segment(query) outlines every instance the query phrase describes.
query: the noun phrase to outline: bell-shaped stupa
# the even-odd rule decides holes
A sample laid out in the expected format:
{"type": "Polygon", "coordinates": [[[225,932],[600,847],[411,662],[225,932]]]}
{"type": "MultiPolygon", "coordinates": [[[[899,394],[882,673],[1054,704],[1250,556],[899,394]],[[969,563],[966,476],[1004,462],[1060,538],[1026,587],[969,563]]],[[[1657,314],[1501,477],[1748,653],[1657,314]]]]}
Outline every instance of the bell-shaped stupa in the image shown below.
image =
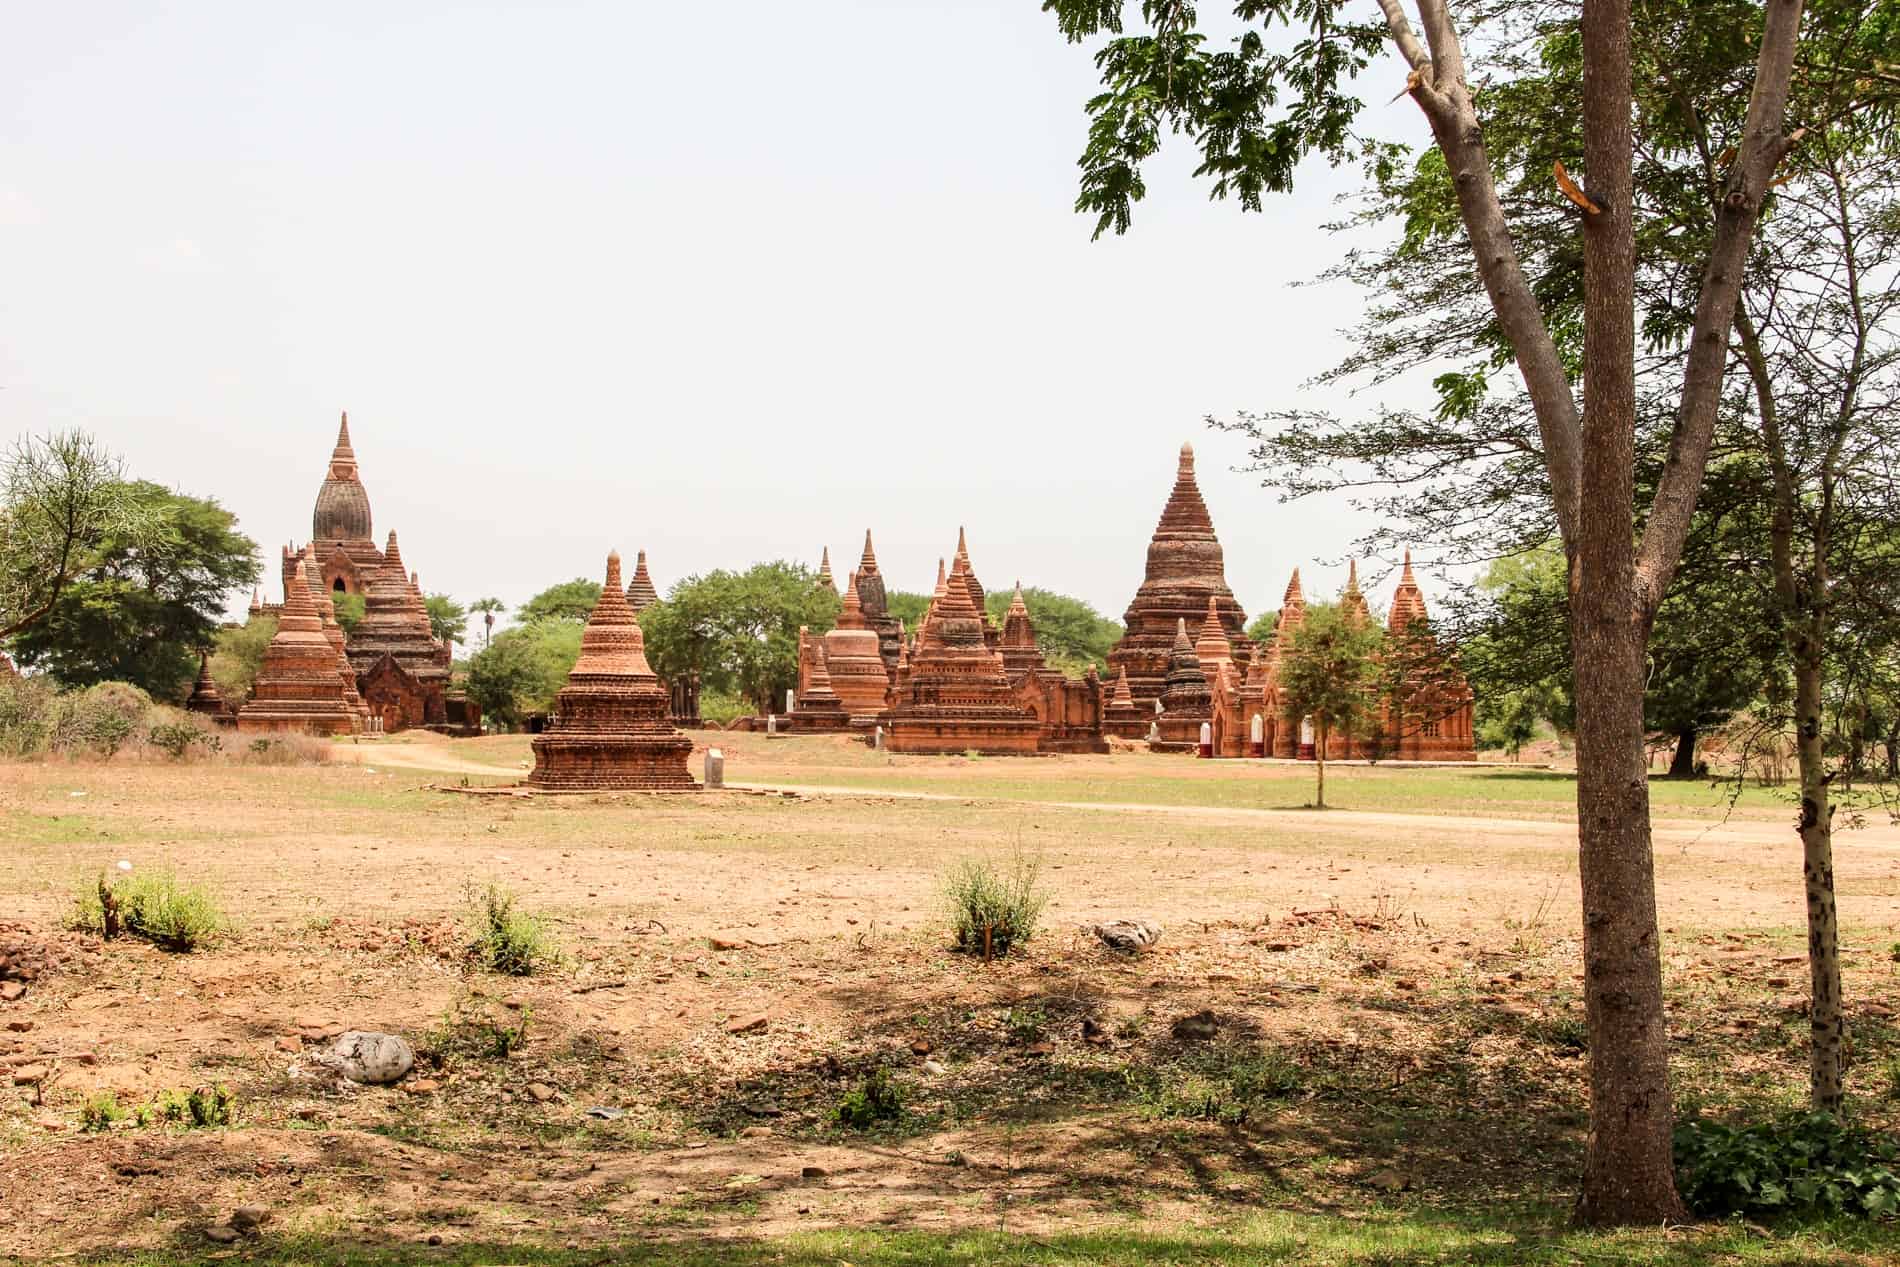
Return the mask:
{"type": "Polygon", "coordinates": [[[696,791],[699,787],[687,769],[693,743],[668,722],[669,694],[645,659],[643,635],[623,588],[618,552],[608,555],[605,585],[583,631],[580,655],[557,697],[554,715],[548,728],[533,740],[535,764],[527,785],[550,790],[613,790],[696,791]]]}

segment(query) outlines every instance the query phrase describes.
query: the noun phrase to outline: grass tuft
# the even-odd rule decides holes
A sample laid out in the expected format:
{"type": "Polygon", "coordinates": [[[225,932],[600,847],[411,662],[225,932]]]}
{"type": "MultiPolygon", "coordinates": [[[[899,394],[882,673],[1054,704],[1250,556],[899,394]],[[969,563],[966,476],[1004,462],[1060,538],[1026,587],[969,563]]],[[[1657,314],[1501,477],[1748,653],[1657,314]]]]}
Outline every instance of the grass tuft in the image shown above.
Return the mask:
{"type": "Polygon", "coordinates": [[[122,932],[141,937],[166,950],[185,953],[206,945],[228,930],[228,923],[215,897],[205,885],[184,883],[170,870],[139,871],[113,880],[102,873],[77,886],[66,926],[110,939],[122,932]]]}
{"type": "Polygon", "coordinates": [[[470,902],[473,931],[468,953],[486,970],[507,975],[526,976],[550,968],[558,962],[558,950],[543,918],[520,909],[516,895],[498,883],[490,883],[484,890],[471,894],[470,902]]]}
{"type": "Polygon", "coordinates": [[[1000,957],[1032,937],[1049,898],[1039,883],[1040,864],[1018,852],[1007,870],[988,859],[966,858],[954,866],[944,880],[944,897],[956,949],[966,952],[1000,957]]]}

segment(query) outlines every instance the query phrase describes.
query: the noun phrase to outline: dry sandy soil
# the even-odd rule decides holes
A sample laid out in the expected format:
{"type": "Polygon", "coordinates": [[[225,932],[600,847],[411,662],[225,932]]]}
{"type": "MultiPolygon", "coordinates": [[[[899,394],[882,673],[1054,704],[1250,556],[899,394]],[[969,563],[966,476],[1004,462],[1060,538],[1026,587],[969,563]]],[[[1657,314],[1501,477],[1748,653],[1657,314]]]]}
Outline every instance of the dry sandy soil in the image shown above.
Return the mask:
{"type": "MultiPolygon", "coordinates": [[[[1137,756],[1037,760],[887,759],[843,740],[718,736],[733,782],[796,791],[671,797],[521,797],[461,791],[507,781],[527,750],[519,739],[351,745],[329,766],[0,765],[0,951],[33,973],[21,998],[0,1004],[0,1073],[50,1069],[44,1085],[0,1086],[0,1257],[207,1245],[202,1233],[240,1203],[269,1207],[267,1234],[350,1242],[600,1243],[628,1235],[757,1235],[813,1226],[1073,1226],[1135,1214],[1201,1225],[1249,1208],[1352,1210],[1395,1201],[1465,1209],[1504,1199],[1561,1201],[1573,1176],[1582,1119],[1574,848],[1560,780],[1534,774],[1338,769],[1328,787],[1345,810],[1303,811],[1311,770],[1137,756]],[[234,923],[215,946],[184,956],[61,929],[76,882],[122,859],[207,883],[234,923]],[[947,952],[939,878],[957,858],[1039,858],[1052,904],[1027,953],[990,966],[947,952]],[[494,880],[552,921],[564,960],[553,972],[517,979],[477,972],[464,955],[468,889],[494,880]],[[236,1092],[236,1127],[78,1129],[84,1097],[110,1090],[122,1104],[219,1082],[236,1092]],[[418,1044],[420,1068],[399,1088],[335,1086],[310,1059],[341,1028],[395,1030],[418,1044]],[[864,1133],[837,1122],[838,1102],[880,1066],[905,1090],[904,1116],[864,1133]],[[1160,921],[1161,946],[1135,960],[1109,953],[1082,927],[1118,915],[1160,921]],[[1215,1018],[1213,1042],[1175,1037],[1173,1021],[1206,1008],[1215,1018]],[[525,1022],[525,1042],[503,1056],[491,1044],[525,1022]]],[[[1657,853],[1681,1096],[1714,1107],[1786,1103],[1802,1089],[1799,860],[1783,803],[1752,791],[1731,808],[1707,790],[1659,790],[1657,853]]],[[[1839,878],[1865,1094],[1882,1096],[1900,905],[1900,833],[1882,822],[1842,841],[1839,878]]]]}

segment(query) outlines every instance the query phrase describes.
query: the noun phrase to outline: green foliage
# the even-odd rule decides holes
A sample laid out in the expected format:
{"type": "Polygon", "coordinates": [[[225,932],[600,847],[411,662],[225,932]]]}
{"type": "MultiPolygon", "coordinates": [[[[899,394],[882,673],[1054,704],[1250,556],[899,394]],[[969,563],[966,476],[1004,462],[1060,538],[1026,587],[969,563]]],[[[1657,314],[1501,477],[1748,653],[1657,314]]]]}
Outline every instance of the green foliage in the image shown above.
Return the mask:
{"type": "Polygon", "coordinates": [[[448,594],[429,594],[423,601],[429,617],[432,635],[437,641],[446,642],[465,643],[468,610],[458,603],[448,594]]]}
{"type": "Polygon", "coordinates": [[[483,616],[484,632],[484,649],[492,638],[493,625],[497,616],[505,612],[506,608],[500,599],[491,596],[478,599],[469,604],[468,611],[471,615],[479,615],[483,616]]]}
{"type": "Polygon", "coordinates": [[[218,903],[206,885],[182,883],[172,871],[142,870],[110,880],[103,875],[77,883],[66,926],[107,938],[120,930],[152,942],[165,950],[187,953],[208,943],[229,927],[218,903]],[[117,928],[108,917],[108,902],[116,905],[117,928]]]}
{"type": "MultiPolygon", "coordinates": [[[[1080,673],[1090,668],[1105,670],[1107,653],[1123,635],[1123,626],[1105,618],[1085,601],[1031,586],[1022,591],[1038,643],[1049,666],[1080,673]]],[[[986,611],[993,623],[1001,627],[1013,596],[1013,591],[988,591],[985,595],[986,611]]]]}
{"type": "Polygon", "coordinates": [[[1360,732],[1369,720],[1377,668],[1376,659],[1385,641],[1378,625],[1352,617],[1334,603],[1310,606],[1283,653],[1280,666],[1280,686],[1289,722],[1297,726],[1301,718],[1311,716],[1320,735],[1360,732]]]}
{"type": "Polygon", "coordinates": [[[544,919],[520,909],[516,895],[498,883],[492,882],[479,892],[470,893],[471,940],[468,945],[469,956],[487,970],[508,975],[527,976],[550,967],[558,961],[558,951],[544,919]]]}
{"type": "Polygon", "coordinates": [[[122,477],[122,464],[82,431],[19,438],[0,464],[0,639],[16,637],[52,615],[72,581],[113,549],[139,551],[162,538],[150,505],[122,477]]]}
{"type": "Polygon", "coordinates": [[[1892,1136],[1845,1124],[1826,1112],[1795,1113],[1772,1122],[1733,1127],[1694,1117],[1678,1125],[1673,1141],[1679,1191],[1692,1212],[1708,1216],[1740,1215],[1757,1218],[1805,1215],[1890,1217],[1900,1212],[1900,1143],[1892,1136]]]}
{"type": "Polygon", "coordinates": [[[1096,217],[1095,234],[1127,231],[1135,204],[1146,195],[1142,168],[1160,149],[1164,135],[1184,135],[1199,155],[1196,175],[1210,179],[1214,198],[1235,197],[1246,210],[1261,210],[1263,193],[1289,191],[1298,163],[1311,153],[1337,163],[1356,156],[1372,158],[1383,150],[1352,130],[1361,102],[1351,91],[1352,81],[1384,51],[1388,31],[1375,10],[1337,0],[1236,0],[1231,9],[1242,33],[1231,38],[1227,21],[1213,34],[1200,28],[1197,7],[1143,0],[1138,9],[1147,29],[1127,35],[1122,0],[1043,0],[1066,38],[1075,42],[1108,35],[1094,57],[1103,90],[1087,102],[1090,125],[1081,159],[1082,179],[1075,209],[1096,217]]]}
{"type": "Polygon", "coordinates": [[[354,631],[366,612],[366,599],[364,595],[332,590],[331,599],[338,623],[347,634],[354,631]]]}
{"type": "Polygon", "coordinates": [[[1141,1065],[1126,1071],[1130,1086],[1146,1113],[1157,1118],[1211,1121],[1236,1126],[1266,1106],[1298,1096],[1305,1088],[1307,1074],[1295,1061],[1276,1049],[1240,1049],[1214,1047],[1192,1049],[1179,1064],[1167,1066],[1141,1065]]]}
{"type": "Polygon", "coordinates": [[[483,1012],[471,997],[465,995],[453,1005],[422,1043],[420,1056],[439,1068],[462,1059],[494,1061],[503,1060],[525,1047],[531,1027],[532,1008],[523,1007],[513,1018],[499,1017],[483,1012]]]}
{"type": "Polygon", "coordinates": [[[1006,870],[987,858],[968,858],[956,863],[943,880],[943,896],[957,950],[1000,957],[1032,937],[1048,899],[1039,882],[1040,864],[1019,852],[1006,870]]]}
{"type": "MultiPolygon", "coordinates": [[[[250,618],[242,626],[227,626],[218,631],[209,665],[213,680],[227,701],[240,705],[248,699],[269,645],[276,632],[278,622],[275,616],[260,614],[250,618]]],[[[347,597],[356,598],[359,618],[361,599],[355,596],[337,595],[338,600],[347,597]]]]}
{"type": "Polygon", "coordinates": [[[801,625],[818,634],[833,628],[840,610],[840,597],[816,584],[816,574],[802,565],[778,561],[758,564],[741,573],[719,570],[676,583],[665,599],[646,608],[640,616],[649,663],[663,678],[698,671],[703,692],[729,693],[746,699],[757,712],[774,711],[797,679],[797,639],[801,625]]]}
{"type": "Polygon", "coordinates": [[[1276,609],[1269,612],[1262,612],[1249,623],[1245,631],[1247,637],[1258,645],[1265,646],[1270,644],[1279,622],[1280,611],[1276,609]]]}
{"type": "Polygon", "coordinates": [[[479,704],[486,720],[503,727],[516,727],[531,713],[550,711],[579,654],[582,624],[550,616],[505,630],[469,660],[464,687],[470,699],[479,704]]]}
{"type": "Polygon", "coordinates": [[[16,658],[23,666],[41,667],[63,683],[76,686],[111,680],[131,682],[159,698],[180,702],[190,691],[198,649],[213,642],[230,592],[254,584],[260,575],[256,543],[236,530],[236,517],[211,500],[186,496],[147,482],[127,484],[125,494],[138,512],[129,531],[103,534],[45,616],[12,639],[16,658]]]}
{"type": "Polygon", "coordinates": [[[700,715],[703,720],[724,725],[750,713],[747,702],[737,695],[724,690],[706,691],[702,689],[700,700],[700,715]]]}
{"type": "Polygon", "coordinates": [[[82,1131],[89,1133],[101,1133],[109,1130],[119,1122],[129,1120],[132,1116],[131,1112],[121,1106],[115,1093],[109,1089],[88,1094],[80,1107],[80,1124],[82,1131]]]}
{"type": "Polygon", "coordinates": [[[884,1066],[878,1066],[842,1097],[835,1111],[838,1122],[854,1130],[867,1130],[880,1122],[898,1120],[903,1114],[904,1090],[884,1066]]]}
{"type": "Polygon", "coordinates": [[[150,697],[138,687],[123,682],[102,682],[77,692],[65,692],[53,697],[47,732],[47,746],[51,751],[68,755],[87,754],[111,758],[135,733],[153,706],[150,697]]]}
{"type": "Polygon", "coordinates": [[[889,590],[886,596],[886,612],[889,617],[903,621],[906,630],[912,632],[916,631],[930,603],[930,596],[909,591],[889,590]]]}
{"type": "Polygon", "coordinates": [[[600,597],[602,586],[600,582],[584,578],[577,578],[548,588],[533,597],[516,610],[517,620],[525,624],[539,621],[550,620],[584,623],[600,597]]]}
{"type": "Polygon", "coordinates": [[[236,1094],[226,1085],[219,1083],[195,1088],[190,1091],[168,1090],[159,1092],[148,1105],[140,1107],[135,1116],[140,1127],[155,1123],[179,1125],[187,1129],[213,1128],[232,1125],[236,1117],[236,1094]]]}
{"type": "Polygon", "coordinates": [[[166,710],[169,714],[148,727],[146,737],[148,745],[163,752],[174,760],[181,761],[196,751],[211,753],[222,750],[222,738],[213,726],[200,717],[166,710]]]}

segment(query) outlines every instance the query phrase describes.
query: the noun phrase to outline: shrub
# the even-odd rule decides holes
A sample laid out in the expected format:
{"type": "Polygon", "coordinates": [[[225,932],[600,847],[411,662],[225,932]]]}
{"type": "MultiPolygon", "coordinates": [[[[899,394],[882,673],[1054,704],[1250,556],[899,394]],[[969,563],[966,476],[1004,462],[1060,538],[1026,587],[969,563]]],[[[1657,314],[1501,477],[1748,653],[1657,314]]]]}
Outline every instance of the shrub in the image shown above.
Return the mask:
{"type": "Polygon", "coordinates": [[[132,1115],[120,1105],[114,1092],[107,1090],[88,1095],[83,1102],[80,1111],[80,1124],[83,1132],[94,1133],[107,1131],[115,1124],[128,1118],[132,1115]]]}
{"type": "Polygon", "coordinates": [[[1674,1136],[1674,1154],[1679,1190],[1692,1212],[1713,1216],[1736,1214],[1758,1218],[1805,1214],[1867,1216],[1892,1216],[1900,1209],[1900,1140],[1845,1124],[1827,1113],[1794,1113],[1771,1122],[1732,1127],[1695,1117],[1678,1124],[1674,1136]]]}
{"type": "Polygon", "coordinates": [[[903,1090],[884,1067],[880,1066],[862,1079],[859,1084],[844,1095],[836,1109],[836,1115],[841,1124],[856,1130],[867,1130],[879,1121],[894,1120],[903,1115],[903,1090]]]}
{"type": "Polygon", "coordinates": [[[543,919],[520,909],[513,893],[497,883],[490,883],[482,892],[471,895],[473,934],[469,947],[469,954],[487,970],[509,975],[526,976],[552,966],[559,959],[556,947],[543,919]]]}
{"type": "Polygon", "coordinates": [[[112,882],[102,875],[78,887],[67,923],[69,927],[111,938],[121,931],[145,938],[166,950],[188,952],[204,945],[226,929],[227,923],[215,899],[204,885],[181,883],[172,871],[139,872],[112,882]]]}
{"type": "Polygon", "coordinates": [[[138,1125],[143,1126],[156,1122],[180,1125],[188,1129],[230,1126],[235,1120],[235,1094],[225,1085],[220,1083],[196,1088],[188,1092],[173,1090],[162,1091],[147,1105],[140,1108],[135,1115],[138,1125]]]}
{"type": "Polygon", "coordinates": [[[54,751],[73,755],[87,754],[111,758],[134,733],[152,707],[152,700],[142,689],[123,682],[101,682],[84,690],[60,695],[53,710],[50,745],[54,751]]]}
{"type": "Polygon", "coordinates": [[[222,751],[222,739],[213,725],[198,717],[172,709],[154,710],[154,720],[146,732],[146,743],[180,762],[197,750],[207,754],[222,751]]]}
{"type": "Polygon", "coordinates": [[[49,742],[51,717],[58,694],[45,680],[0,674],[0,755],[17,758],[43,755],[49,742]]]}
{"type": "Polygon", "coordinates": [[[471,999],[466,997],[454,1004],[423,1043],[421,1054],[438,1068],[453,1063],[459,1058],[503,1060],[526,1045],[533,1009],[523,1008],[513,1022],[481,1013],[471,999]]]}
{"type": "Polygon", "coordinates": [[[1031,937],[1048,899],[1038,883],[1040,865],[1018,853],[1007,872],[988,859],[965,859],[955,866],[944,881],[944,894],[957,950],[1001,957],[1031,937]]]}

